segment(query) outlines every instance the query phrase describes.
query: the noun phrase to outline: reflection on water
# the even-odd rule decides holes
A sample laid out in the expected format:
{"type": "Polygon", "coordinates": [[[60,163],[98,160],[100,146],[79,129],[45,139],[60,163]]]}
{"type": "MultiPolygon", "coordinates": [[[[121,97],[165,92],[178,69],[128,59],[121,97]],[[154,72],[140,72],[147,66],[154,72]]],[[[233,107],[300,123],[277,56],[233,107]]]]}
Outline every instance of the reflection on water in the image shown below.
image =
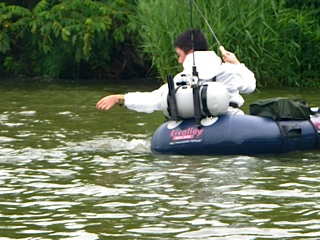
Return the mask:
{"type": "MultiPolygon", "coordinates": [[[[24,90],[5,88],[1,93],[3,100],[0,106],[0,208],[0,239],[224,239],[320,239],[319,195],[320,169],[319,165],[320,151],[305,152],[279,156],[178,156],[154,155],[150,153],[150,139],[157,126],[164,121],[160,112],[149,115],[133,113],[123,108],[116,108],[107,113],[97,112],[94,107],[96,101],[105,94],[105,90],[97,87],[56,87],[24,90]]],[[[298,95],[318,98],[309,91],[301,91],[298,95]]],[[[268,91],[269,97],[280,92],[268,91]]],[[[267,93],[256,93],[260,96],[267,93]]]]}

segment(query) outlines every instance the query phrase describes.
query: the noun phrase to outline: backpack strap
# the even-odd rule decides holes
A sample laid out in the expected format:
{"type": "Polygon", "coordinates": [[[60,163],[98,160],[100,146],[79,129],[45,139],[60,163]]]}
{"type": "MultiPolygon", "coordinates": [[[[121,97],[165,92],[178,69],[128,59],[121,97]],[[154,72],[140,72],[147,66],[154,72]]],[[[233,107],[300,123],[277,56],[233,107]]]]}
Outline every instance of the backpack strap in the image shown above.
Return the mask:
{"type": "Polygon", "coordinates": [[[168,105],[167,110],[169,114],[174,121],[177,121],[178,119],[178,112],[176,100],[175,93],[176,93],[176,89],[174,87],[174,83],[172,74],[167,76],[168,88],[167,105],[168,105]]]}
{"type": "Polygon", "coordinates": [[[201,97],[202,109],[206,116],[211,117],[212,115],[209,110],[208,108],[207,101],[207,91],[208,85],[204,83],[209,82],[216,82],[216,76],[214,76],[214,77],[208,80],[205,80],[203,84],[202,83],[201,93],[201,97]]]}
{"type": "Polygon", "coordinates": [[[208,86],[209,85],[206,84],[202,85],[201,94],[202,109],[205,114],[205,115],[210,117],[211,115],[211,114],[208,108],[207,103],[207,90],[208,86]]]}

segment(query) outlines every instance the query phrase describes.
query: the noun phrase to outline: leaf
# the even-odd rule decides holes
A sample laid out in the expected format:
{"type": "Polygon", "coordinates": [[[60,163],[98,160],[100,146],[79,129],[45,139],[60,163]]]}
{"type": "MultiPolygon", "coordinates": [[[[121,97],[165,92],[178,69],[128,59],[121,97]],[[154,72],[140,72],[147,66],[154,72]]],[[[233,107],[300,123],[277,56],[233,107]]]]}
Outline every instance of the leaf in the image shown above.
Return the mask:
{"type": "Polygon", "coordinates": [[[62,39],[65,41],[69,41],[70,32],[65,28],[63,28],[62,31],[62,39]]]}

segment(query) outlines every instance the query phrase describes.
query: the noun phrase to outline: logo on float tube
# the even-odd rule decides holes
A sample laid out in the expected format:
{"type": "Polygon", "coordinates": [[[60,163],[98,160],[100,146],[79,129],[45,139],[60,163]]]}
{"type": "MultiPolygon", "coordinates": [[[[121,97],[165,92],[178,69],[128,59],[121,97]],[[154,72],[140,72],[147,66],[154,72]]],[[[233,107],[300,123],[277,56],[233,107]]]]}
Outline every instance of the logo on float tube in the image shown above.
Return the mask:
{"type": "Polygon", "coordinates": [[[316,129],[317,129],[318,133],[320,132],[320,121],[318,121],[311,119],[312,122],[316,129]]]}
{"type": "Polygon", "coordinates": [[[202,140],[200,138],[203,132],[203,129],[199,129],[195,127],[190,127],[186,129],[172,129],[170,132],[170,136],[171,138],[174,142],[170,144],[184,143],[189,142],[201,142],[202,140]]]}

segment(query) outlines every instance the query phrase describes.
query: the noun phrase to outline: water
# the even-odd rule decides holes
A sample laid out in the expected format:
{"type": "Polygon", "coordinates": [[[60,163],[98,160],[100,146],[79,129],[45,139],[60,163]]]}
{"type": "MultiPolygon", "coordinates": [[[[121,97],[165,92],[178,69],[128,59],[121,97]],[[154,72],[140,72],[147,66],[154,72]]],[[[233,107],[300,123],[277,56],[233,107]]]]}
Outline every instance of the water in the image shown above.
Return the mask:
{"type": "MultiPolygon", "coordinates": [[[[176,156],[154,155],[149,151],[152,134],[163,121],[162,113],[145,114],[133,112],[117,106],[108,112],[100,112],[95,109],[95,103],[103,96],[110,93],[153,89],[155,83],[127,84],[84,85],[77,83],[57,85],[43,81],[37,82],[26,81],[18,85],[6,82],[1,84],[0,121],[0,239],[216,239],[220,240],[275,239],[320,239],[320,223],[319,184],[320,180],[319,151],[314,151],[275,156],[176,156]]],[[[245,112],[250,102],[264,98],[283,96],[305,99],[315,106],[320,106],[317,90],[277,89],[261,89],[256,93],[246,96],[245,112]]]]}

